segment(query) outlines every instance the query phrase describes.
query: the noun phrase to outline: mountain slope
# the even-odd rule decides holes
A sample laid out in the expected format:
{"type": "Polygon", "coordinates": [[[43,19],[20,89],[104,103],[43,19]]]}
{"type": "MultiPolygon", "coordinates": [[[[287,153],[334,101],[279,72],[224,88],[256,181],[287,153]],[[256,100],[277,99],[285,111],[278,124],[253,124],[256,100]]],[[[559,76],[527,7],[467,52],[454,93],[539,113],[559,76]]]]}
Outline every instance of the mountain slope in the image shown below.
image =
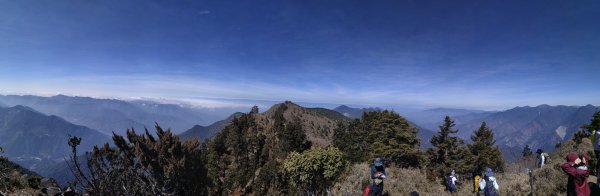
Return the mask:
{"type": "Polygon", "coordinates": [[[39,184],[34,182],[41,182],[42,179],[39,175],[16,164],[7,159],[6,157],[0,156],[0,195],[41,195],[39,184]]]}
{"type": "Polygon", "coordinates": [[[196,124],[208,124],[214,122],[213,119],[223,119],[226,115],[220,116],[220,112],[213,112],[205,110],[173,104],[164,104],[148,101],[125,101],[113,99],[97,99],[86,97],[73,97],[61,95],[50,97],[5,95],[7,96],[0,96],[0,101],[10,106],[19,105],[24,105],[35,109],[43,113],[60,116],[73,123],[83,125],[100,131],[110,136],[114,132],[122,134],[128,128],[133,128],[137,130],[142,130],[146,127],[152,127],[155,122],[166,128],[170,128],[173,132],[178,133],[189,128],[196,124]]]}
{"type": "MultiPolygon", "coordinates": [[[[276,110],[280,107],[285,107],[287,108],[284,113],[284,117],[287,121],[291,121],[294,118],[300,118],[307,135],[311,141],[324,145],[330,143],[333,130],[337,125],[336,123],[340,121],[347,121],[351,119],[335,111],[323,108],[305,108],[291,102],[285,102],[287,103],[276,104],[264,113],[256,115],[258,120],[265,129],[268,129],[272,125],[274,112],[276,110]]],[[[185,139],[194,138],[202,140],[210,138],[219,132],[230,123],[233,118],[241,116],[243,113],[238,113],[233,114],[224,120],[218,121],[208,126],[203,126],[197,125],[179,135],[180,137],[185,139]]]]}
{"type": "Polygon", "coordinates": [[[15,106],[8,108],[0,108],[0,146],[4,147],[5,155],[10,159],[26,168],[36,171],[40,163],[54,162],[62,160],[70,154],[70,148],[67,143],[69,135],[79,136],[83,139],[80,152],[91,149],[94,144],[99,144],[109,141],[109,137],[99,132],[86,127],[72,124],[57,116],[49,116],[24,106],[15,106]]]}
{"type": "Polygon", "coordinates": [[[353,108],[345,105],[341,105],[333,109],[333,110],[338,112],[342,114],[347,117],[352,118],[361,118],[364,112],[376,111],[380,111],[382,109],[378,108],[353,108]]]}
{"type": "Polygon", "coordinates": [[[552,150],[556,143],[563,142],[571,137],[578,130],[581,125],[589,122],[594,112],[599,110],[599,108],[591,105],[581,106],[557,106],[542,105],[534,107],[518,107],[489,115],[479,119],[472,119],[466,122],[456,121],[459,135],[464,138],[468,138],[473,131],[478,128],[481,122],[485,121],[489,127],[494,130],[496,142],[501,148],[508,148],[521,149],[526,145],[530,145],[533,149],[540,148],[547,150],[552,150]]]}
{"type": "Polygon", "coordinates": [[[299,119],[306,134],[308,140],[312,142],[313,145],[323,147],[331,144],[334,129],[337,128],[337,123],[340,121],[346,121],[350,119],[335,111],[322,108],[305,108],[291,102],[287,101],[286,102],[274,105],[267,111],[257,116],[258,121],[266,130],[273,126],[275,112],[282,107],[285,108],[283,115],[286,121],[291,121],[295,118],[299,119]]]}
{"type": "Polygon", "coordinates": [[[474,119],[480,119],[485,117],[496,112],[494,112],[479,110],[472,110],[449,108],[436,108],[427,110],[415,111],[402,113],[406,118],[424,128],[429,130],[436,131],[438,130],[438,126],[442,124],[445,116],[449,116],[457,122],[465,122],[470,121],[474,119]]]}
{"type": "Polygon", "coordinates": [[[208,126],[195,125],[195,126],[180,134],[178,135],[182,139],[197,139],[200,141],[211,138],[219,132],[231,122],[231,120],[242,115],[243,113],[238,112],[231,115],[227,118],[223,120],[218,121],[208,126]]]}

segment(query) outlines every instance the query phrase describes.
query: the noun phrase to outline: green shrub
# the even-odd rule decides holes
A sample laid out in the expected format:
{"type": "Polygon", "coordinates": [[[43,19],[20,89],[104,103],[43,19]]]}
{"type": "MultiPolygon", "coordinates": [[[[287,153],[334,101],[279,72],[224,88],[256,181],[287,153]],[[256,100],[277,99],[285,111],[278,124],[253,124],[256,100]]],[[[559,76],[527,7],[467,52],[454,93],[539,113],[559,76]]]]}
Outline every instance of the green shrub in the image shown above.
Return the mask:
{"type": "Polygon", "coordinates": [[[29,188],[30,187],[34,189],[39,189],[40,187],[41,182],[41,178],[37,176],[32,176],[27,179],[28,181],[29,188]]]}
{"type": "Polygon", "coordinates": [[[301,153],[295,152],[290,153],[284,161],[283,166],[284,172],[288,179],[291,187],[299,191],[306,191],[312,193],[318,193],[323,191],[335,182],[337,178],[348,165],[347,161],[343,157],[343,153],[338,149],[334,147],[326,147],[328,148],[316,149],[312,149],[301,153]]]}

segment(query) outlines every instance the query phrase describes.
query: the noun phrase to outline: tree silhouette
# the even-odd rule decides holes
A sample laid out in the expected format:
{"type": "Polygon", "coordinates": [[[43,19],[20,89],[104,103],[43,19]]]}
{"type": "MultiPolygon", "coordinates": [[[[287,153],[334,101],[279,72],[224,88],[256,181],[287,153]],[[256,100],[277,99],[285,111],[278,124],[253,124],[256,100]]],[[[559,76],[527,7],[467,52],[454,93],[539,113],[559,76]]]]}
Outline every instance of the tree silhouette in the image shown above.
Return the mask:
{"type": "Polygon", "coordinates": [[[522,152],[522,156],[525,158],[526,157],[531,157],[533,153],[532,150],[529,145],[526,145],[523,150],[522,152]]]}
{"type": "Polygon", "coordinates": [[[77,137],[70,137],[69,144],[72,148],[72,171],[76,177],[75,184],[91,195],[203,195],[207,194],[206,170],[203,162],[198,140],[188,140],[182,143],[176,135],[172,134],[170,130],[165,131],[157,124],[155,125],[157,138],[145,130],[145,134],[137,135],[133,129],[126,131],[127,140],[122,136],[113,133],[113,140],[116,147],[111,147],[108,143],[100,147],[95,146],[91,153],[87,153],[87,172],[77,160],[77,146],[81,143],[81,139],[77,137]]]}
{"type": "Polygon", "coordinates": [[[504,163],[501,152],[497,146],[494,147],[495,143],[493,131],[489,128],[485,122],[482,122],[480,128],[475,131],[471,137],[472,143],[468,145],[469,150],[472,155],[470,162],[473,164],[473,171],[479,173],[483,172],[485,167],[489,167],[496,171],[503,171],[504,167],[504,163]]]}
{"type": "Polygon", "coordinates": [[[455,125],[454,121],[448,116],[446,116],[442,125],[440,125],[438,134],[433,136],[430,141],[433,146],[433,148],[427,151],[430,161],[428,166],[438,171],[438,175],[443,176],[450,172],[453,169],[459,172],[469,172],[471,166],[466,163],[470,155],[470,154],[464,145],[464,141],[456,136],[454,135],[459,131],[452,129],[455,125]]]}
{"type": "Polygon", "coordinates": [[[418,130],[400,115],[392,111],[385,110],[383,111],[377,111],[365,112],[360,120],[355,120],[346,125],[342,124],[334,131],[334,145],[343,151],[346,157],[353,162],[358,162],[370,159],[377,156],[388,160],[400,167],[417,167],[421,166],[422,154],[419,149],[420,145],[420,141],[417,136],[418,130]]]}

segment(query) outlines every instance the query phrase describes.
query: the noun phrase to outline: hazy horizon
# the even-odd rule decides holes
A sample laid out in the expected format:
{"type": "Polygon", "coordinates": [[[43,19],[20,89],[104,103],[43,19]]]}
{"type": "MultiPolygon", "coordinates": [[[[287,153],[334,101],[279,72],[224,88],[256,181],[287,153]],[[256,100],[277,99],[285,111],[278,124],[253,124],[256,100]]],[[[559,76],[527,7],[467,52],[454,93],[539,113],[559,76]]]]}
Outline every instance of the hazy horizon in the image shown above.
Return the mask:
{"type": "Polygon", "coordinates": [[[62,95],[62,96],[75,97],[84,97],[96,99],[113,99],[125,101],[148,101],[163,104],[174,104],[186,107],[196,107],[210,109],[220,109],[228,108],[238,112],[247,112],[254,106],[258,106],[261,111],[265,111],[275,104],[282,103],[286,101],[290,101],[303,107],[315,108],[315,107],[331,109],[344,105],[353,108],[376,108],[394,110],[401,113],[422,111],[436,109],[450,109],[486,111],[491,112],[504,111],[518,107],[536,107],[541,105],[560,106],[575,106],[579,107],[589,105],[598,107],[598,105],[591,104],[575,105],[560,104],[554,105],[550,104],[524,105],[517,105],[506,108],[489,109],[462,107],[422,107],[406,105],[380,105],[332,103],[299,102],[292,100],[263,100],[241,99],[207,98],[198,97],[193,99],[173,99],[142,97],[125,97],[103,96],[98,97],[81,95],[63,94],[14,94],[0,93],[0,96],[29,96],[50,97],[62,95]]]}
{"type": "Polygon", "coordinates": [[[600,87],[598,81],[600,70],[600,25],[599,2],[528,1],[505,2],[455,1],[451,2],[397,1],[376,2],[346,1],[308,2],[276,1],[245,2],[199,1],[164,2],[160,1],[24,1],[0,1],[0,94],[71,95],[104,98],[140,98],[184,101],[214,107],[243,106],[256,102],[281,102],[286,100],[308,104],[386,107],[445,108],[504,110],[518,106],[557,105],[600,105],[600,87]]]}

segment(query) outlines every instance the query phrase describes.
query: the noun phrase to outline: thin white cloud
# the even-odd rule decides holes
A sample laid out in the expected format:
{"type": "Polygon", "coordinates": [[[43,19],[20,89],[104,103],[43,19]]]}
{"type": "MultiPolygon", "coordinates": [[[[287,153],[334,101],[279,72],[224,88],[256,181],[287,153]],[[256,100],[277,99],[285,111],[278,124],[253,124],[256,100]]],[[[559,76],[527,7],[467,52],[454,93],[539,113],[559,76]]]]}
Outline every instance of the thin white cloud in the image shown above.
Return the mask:
{"type": "MultiPolygon", "coordinates": [[[[479,75],[467,76],[462,79],[449,80],[445,75],[434,71],[428,74],[418,74],[415,70],[397,74],[398,78],[378,78],[373,75],[368,79],[360,78],[368,83],[361,86],[360,82],[349,84],[332,81],[307,81],[294,78],[285,83],[267,82],[263,80],[217,80],[204,77],[193,77],[176,74],[167,75],[149,74],[117,75],[89,75],[19,80],[0,78],[0,94],[33,94],[52,95],[61,94],[107,98],[120,98],[143,97],[157,99],[172,100],[201,107],[250,107],[255,104],[265,103],[251,100],[265,100],[276,102],[287,100],[299,102],[368,105],[411,105],[417,107],[458,107],[480,109],[505,109],[519,105],[562,104],[550,95],[558,93],[551,90],[540,91],[551,84],[522,85],[522,83],[533,83],[537,82],[535,77],[519,79],[518,81],[502,80],[491,82],[484,80],[488,76],[504,72],[504,70],[493,70],[483,76],[479,75]],[[486,82],[486,85],[479,84],[486,82]]],[[[593,100],[581,98],[581,102],[564,104],[599,104],[593,100]]],[[[260,107],[269,107],[264,104],[260,107]]],[[[564,99],[560,101],[569,101],[564,99]]]]}

